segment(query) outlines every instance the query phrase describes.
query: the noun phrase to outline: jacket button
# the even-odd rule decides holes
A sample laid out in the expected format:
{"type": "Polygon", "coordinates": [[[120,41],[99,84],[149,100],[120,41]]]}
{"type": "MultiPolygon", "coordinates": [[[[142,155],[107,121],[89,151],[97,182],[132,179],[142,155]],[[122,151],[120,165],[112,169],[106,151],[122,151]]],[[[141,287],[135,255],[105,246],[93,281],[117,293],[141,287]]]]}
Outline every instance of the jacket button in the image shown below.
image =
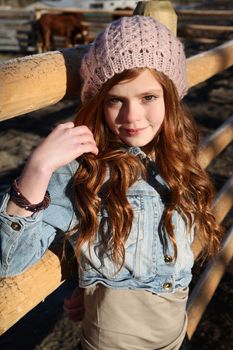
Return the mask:
{"type": "Polygon", "coordinates": [[[167,263],[171,263],[173,261],[173,257],[169,255],[165,255],[164,257],[164,261],[167,263]]]}
{"type": "Polygon", "coordinates": [[[21,225],[20,224],[16,222],[12,222],[11,224],[11,228],[16,231],[20,231],[21,227],[21,225]]]}
{"type": "Polygon", "coordinates": [[[168,290],[170,290],[172,287],[172,283],[170,282],[165,282],[163,285],[163,289],[168,290]]]}

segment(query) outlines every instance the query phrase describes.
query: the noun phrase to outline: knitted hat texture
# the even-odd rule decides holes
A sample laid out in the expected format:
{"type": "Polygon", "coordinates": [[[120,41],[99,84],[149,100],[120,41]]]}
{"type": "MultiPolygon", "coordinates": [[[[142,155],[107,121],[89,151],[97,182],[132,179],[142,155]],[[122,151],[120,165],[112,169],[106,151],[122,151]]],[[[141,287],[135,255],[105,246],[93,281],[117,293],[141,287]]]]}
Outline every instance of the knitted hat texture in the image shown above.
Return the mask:
{"type": "Polygon", "coordinates": [[[102,32],[98,35],[89,50],[83,58],[80,71],[83,82],[81,97],[83,103],[87,102],[95,96],[100,90],[104,83],[110,79],[116,74],[120,73],[127,69],[138,68],[143,67],[156,69],[158,71],[162,72],[173,81],[177,89],[179,97],[182,98],[187,92],[188,87],[186,73],[186,60],[182,43],[174,36],[170,30],[152,17],[136,15],[131,17],[123,17],[116,21],[114,21],[102,32]]]}

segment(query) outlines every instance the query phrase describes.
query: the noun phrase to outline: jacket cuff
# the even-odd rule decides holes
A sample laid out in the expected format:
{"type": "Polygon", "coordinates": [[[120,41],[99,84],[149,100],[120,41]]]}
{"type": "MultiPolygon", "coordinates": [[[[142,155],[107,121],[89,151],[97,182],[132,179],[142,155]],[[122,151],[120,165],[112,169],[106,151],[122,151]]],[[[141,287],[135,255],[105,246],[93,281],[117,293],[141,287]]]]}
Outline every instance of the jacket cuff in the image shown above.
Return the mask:
{"type": "Polygon", "coordinates": [[[34,213],[31,216],[27,217],[20,216],[16,215],[9,215],[6,210],[8,203],[10,199],[10,194],[6,193],[3,198],[0,207],[0,220],[8,226],[8,229],[12,232],[16,232],[14,231],[20,232],[24,229],[25,225],[36,223],[40,220],[42,215],[42,211],[34,213]]]}

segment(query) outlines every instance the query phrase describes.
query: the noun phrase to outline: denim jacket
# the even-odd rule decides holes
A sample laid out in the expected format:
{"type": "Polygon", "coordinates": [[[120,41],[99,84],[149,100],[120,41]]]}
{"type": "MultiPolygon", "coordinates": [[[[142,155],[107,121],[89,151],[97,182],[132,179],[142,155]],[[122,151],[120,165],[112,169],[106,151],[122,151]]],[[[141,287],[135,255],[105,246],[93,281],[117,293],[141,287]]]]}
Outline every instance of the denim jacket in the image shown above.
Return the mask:
{"type": "MultiPolygon", "coordinates": [[[[140,288],[156,293],[173,292],[178,288],[186,288],[191,280],[191,269],[193,265],[194,258],[190,247],[193,239],[193,229],[187,233],[184,219],[179,212],[175,211],[172,218],[173,222],[178,251],[177,260],[172,259],[174,253],[172,243],[163,233],[160,227],[166,199],[169,189],[153,165],[146,180],[140,179],[131,186],[127,193],[128,200],[132,207],[134,215],[131,231],[125,245],[125,263],[119,272],[108,254],[100,258],[101,231],[97,234],[89,252],[87,245],[82,246],[81,262],[82,266],[79,270],[79,287],[86,287],[102,282],[106,287],[119,288],[127,288],[131,289],[140,288]]],[[[6,208],[9,197],[8,193],[4,195],[0,209],[0,243],[1,247],[0,276],[11,276],[19,274],[41,258],[54,239],[57,232],[61,230],[64,234],[79,222],[73,206],[70,187],[73,176],[78,168],[78,162],[74,161],[59,169],[53,174],[48,188],[51,198],[51,204],[47,209],[34,214],[30,217],[25,218],[17,216],[11,216],[6,213],[6,208]]],[[[143,158],[145,154],[137,147],[130,147],[128,151],[143,158]]],[[[108,220],[107,210],[101,209],[99,213],[99,220],[108,220]]],[[[70,238],[70,242],[74,247],[78,231],[70,238]]]]}

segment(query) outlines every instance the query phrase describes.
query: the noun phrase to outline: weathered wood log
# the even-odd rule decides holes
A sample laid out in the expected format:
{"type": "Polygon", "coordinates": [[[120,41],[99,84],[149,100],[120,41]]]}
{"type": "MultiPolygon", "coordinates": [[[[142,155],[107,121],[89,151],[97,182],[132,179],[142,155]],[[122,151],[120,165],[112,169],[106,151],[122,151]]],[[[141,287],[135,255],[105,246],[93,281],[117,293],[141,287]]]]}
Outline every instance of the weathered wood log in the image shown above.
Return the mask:
{"type": "Polygon", "coordinates": [[[87,49],[87,46],[81,46],[77,49],[68,49],[18,58],[7,61],[0,64],[0,119],[2,120],[29,112],[37,110],[46,106],[52,105],[65,98],[74,98],[78,96],[80,86],[79,69],[82,56],[87,49]]]}
{"type": "Polygon", "coordinates": [[[208,19],[212,17],[221,18],[227,18],[232,19],[233,17],[233,10],[206,10],[188,9],[176,9],[176,12],[179,17],[180,15],[182,19],[183,16],[200,17],[204,17],[208,18],[208,19]]]}
{"type": "Polygon", "coordinates": [[[162,0],[163,1],[158,0],[156,1],[139,1],[135,9],[133,14],[135,15],[139,14],[140,15],[150,16],[155,18],[157,20],[162,23],[170,29],[175,36],[177,33],[177,16],[170,1],[162,0]]]}
{"type": "Polygon", "coordinates": [[[226,182],[218,193],[214,201],[213,205],[213,209],[214,215],[217,221],[217,222],[221,223],[233,206],[233,177],[229,178],[227,182],[226,182]]]}
{"type": "MultiPolygon", "coordinates": [[[[216,38],[204,38],[203,36],[201,37],[196,37],[196,36],[191,38],[192,43],[207,44],[217,44],[215,45],[221,44],[222,41],[216,38]]],[[[187,39],[185,35],[181,35],[179,36],[182,41],[185,41],[187,39]]]]}
{"type": "Polygon", "coordinates": [[[233,26],[214,25],[204,24],[197,24],[188,23],[184,24],[180,24],[179,29],[180,27],[180,31],[187,31],[189,30],[190,32],[201,31],[205,33],[207,32],[224,33],[232,33],[233,31],[233,26]]]}
{"type": "Polygon", "coordinates": [[[209,165],[214,158],[223,151],[226,147],[233,139],[233,116],[232,116],[224,123],[213,133],[203,141],[200,148],[198,160],[201,166],[205,168],[209,165]]]}
{"type": "Polygon", "coordinates": [[[62,283],[61,266],[59,258],[49,250],[44,257],[39,262],[24,273],[19,276],[5,279],[0,279],[0,292],[1,296],[0,305],[0,334],[3,334],[10,326],[14,324],[48,295],[54,291],[62,283]]]}
{"type": "MultiPolygon", "coordinates": [[[[80,47],[34,55],[7,61],[0,64],[0,120],[8,119],[23,114],[54,104],[65,98],[78,98],[80,86],[79,70],[81,59],[89,46],[78,46],[80,47]]],[[[229,67],[233,64],[233,39],[231,41],[203,53],[193,56],[187,60],[187,69],[189,85],[191,87],[199,83],[204,81],[229,67]]]]}
{"type": "Polygon", "coordinates": [[[197,327],[197,326],[201,319],[207,306],[215,292],[216,289],[225,271],[226,267],[231,260],[233,256],[233,225],[227,234],[222,244],[222,248],[220,254],[211,261],[208,265],[196,284],[189,298],[188,307],[187,309],[189,322],[188,323],[187,333],[189,338],[191,338],[197,327]]]}
{"type": "MultiPolygon", "coordinates": [[[[0,50],[4,52],[9,51],[23,52],[25,53],[32,52],[32,48],[33,26],[33,13],[28,11],[20,11],[22,10],[14,11],[8,11],[0,10],[0,50]],[[22,35],[25,39],[22,44],[22,35]]],[[[35,54],[35,47],[33,51],[35,54]]]]}
{"type": "Polygon", "coordinates": [[[42,259],[18,276],[4,278],[0,278],[0,335],[2,334],[19,320],[28,312],[42,301],[55,290],[68,278],[77,278],[76,260],[71,246],[66,245],[65,254],[63,254],[63,240],[62,235],[58,235],[52,245],[42,258],[42,259]]]}
{"type": "Polygon", "coordinates": [[[129,16],[133,14],[133,9],[131,10],[118,10],[110,11],[112,10],[92,9],[86,9],[75,7],[68,7],[70,8],[64,7],[61,7],[57,8],[53,8],[41,9],[37,8],[35,11],[36,15],[36,18],[40,18],[41,14],[46,13],[59,13],[63,12],[63,13],[67,12],[71,13],[71,12],[75,13],[92,14],[98,15],[99,13],[101,16],[105,14],[106,15],[113,16],[111,15],[129,16]]]}
{"type": "Polygon", "coordinates": [[[187,61],[187,70],[189,86],[190,87],[194,86],[208,79],[216,74],[221,72],[233,65],[233,39],[227,42],[210,50],[204,52],[190,57],[187,61]]]}
{"type": "MultiPolygon", "coordinates": [[[[231,177],[224,185],[221,189],[217,194],[214,201],[213,206],[213,212],[217,222],[221,223],[233,206],[233,177],[231,177]]],[[[192,249],[194,252],[195,257],[199,256],[202,250],[202,246],[201,242],[197,239],[195,239],[192,245],[192,249]]]]}
{"type": "Polygon", "coordinates": [[[0,20],[8,20],[6,19],[13,20],[11,19],[20,20],[29,20],[33,19],[34,15],[32,11],[23,9],[16,9],[11,8],[13,9],[1,9],[0,14],[0,20]]]}

